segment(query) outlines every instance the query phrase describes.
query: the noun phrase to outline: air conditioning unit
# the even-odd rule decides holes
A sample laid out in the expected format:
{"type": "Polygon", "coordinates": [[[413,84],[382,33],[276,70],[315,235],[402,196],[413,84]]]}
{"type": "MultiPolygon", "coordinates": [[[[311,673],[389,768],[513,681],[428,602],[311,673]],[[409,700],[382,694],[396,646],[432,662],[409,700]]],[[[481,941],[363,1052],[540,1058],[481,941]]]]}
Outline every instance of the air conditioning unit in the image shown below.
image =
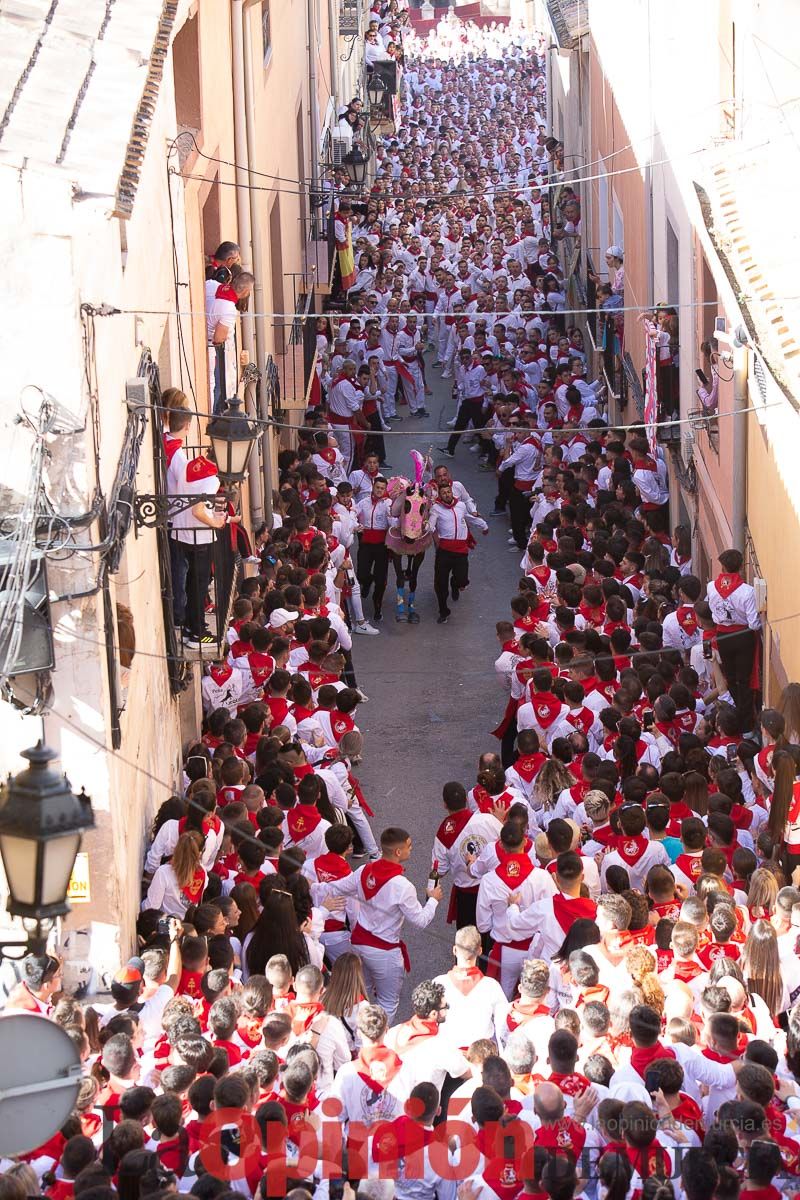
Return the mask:
{"type": "Polygon", "coordinates": [[[684,428],[683,437],[683,456],[685,463],[689,463],[693,459],[696,439],[694,429],[690,426],[684,428]]]}
{"type": "Polygon", "coordinates": [[[756,607],[759,612],[765,612],[767,607],[767,584],[766,580],[760,577],[755,577],[752,582],[756,607]]]}
{"type": "Polygon", "coordinates": [[[352,140],[350,139],[337,137],[332,135],[330,140],[331,144],[331,165],[335,166],[339,166],[352,148],[352,140]]]}

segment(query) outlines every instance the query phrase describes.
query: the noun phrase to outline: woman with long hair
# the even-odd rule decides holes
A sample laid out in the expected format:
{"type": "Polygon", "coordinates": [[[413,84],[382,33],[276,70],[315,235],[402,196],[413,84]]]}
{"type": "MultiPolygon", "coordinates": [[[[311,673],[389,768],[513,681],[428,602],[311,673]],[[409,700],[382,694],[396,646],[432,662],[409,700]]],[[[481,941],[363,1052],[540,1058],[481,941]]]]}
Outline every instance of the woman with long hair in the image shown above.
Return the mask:
{"type": "Polygon", "coordinates": [[[307,943],[298,925],[293,898],[290,892],[282,886],[284,881],[278,877],[273,877],[277,884],[266,894],[262,911],[252,930],[244,940],[242,958],[242,976],[244,980],[255,974],[263,974],[267,962],[274,954],[285,954],[294,973],[310,961],[307,943]]]}
{"type": "Polygon", "coordinates": [[[684,788],[684,803],[700,818],[706,817],[708,805],[708,782],[704,775],[696,771],[689,771],[683,776],[684,788]]]}
{"type": "Polygon", "coordinates": [[[189,906],[199,904],[206,886],[207,875],[201,864],[203,848],[202,835],[195,831],[189,831],[180,835],[169,863],[159,866],[155,871],[146,896],[142,903],[142,909],[156,909],[168,915],[183,918],[189,906]]]}
{"type": "Polygon", "coordinates": [[[575,779],[563,764],[550,757],[542,766],[536,777],[531,795],[531,806],[537,810],[541,809],[547,812],[554,808],[562,791],[574,786],[575,779]]]}
{"type": "Polygon", "coordinates": [[[777,940],[777,932],[767,920],[756,920],[750,929],[742,951],[741,966],[750,993],[760,995],[764,1001],[774,1019],[789,1006],[789,989],[784,980],[777,940]]]}
{"type": "Polygon", "coordinates": [[[332,966],[328,983],[322,998],[323,1007],[326,1012],[338,1018],[343,1024],[352,1051],[356,1051],[361,1043],[356,1021],[359,1007],[366,997],[366,987],[360,958],[354,952],[347,952],[338,956],[332,966]]]}
{"type": "Polygon", "coordinates": [[[633,1167],[627,1155],[612,1151],[603,1154],[598,1163],[597,1169],[599,1183],[598,1194],[599,1200],[626,1200],[630,1188],[633,1172],[633,1167]]]}
{"type": "Polygon", "coordinates": [[[245,939],[257,922],[261,911],[257,892],[254,886],[249,883],[236,884],[231,890],[230,897],[235,902],[239,912],[239,918],[232,930],[232,936],[242,945],[245,939]]]}
{"type": "Polygon", "coordinates": [[[624,782],[628,778],[635,775],[638,767],[638,761],[636,751],[636,745],[633,739],[621,734],[614,743],[612,750],[613,759],[619,770],[620,780],[624,782]]]}
{"type": "Polygon", "coordinates": [[[772,761],[774,783],[767,825],[767,829],[775,844],[783,844],[783,864],[786,877],[790,878],[795,867],[800,866],[800,796],[796,794],[795,783],[797,771],[797,762],[800,748],[793,747],[775,754],[772,761]]]}
{"type": "Polygon", "coordinates": [[[656,973],[656,963],[650,950],[642,945],[634,945],[626,952],[624,962],[627,970],[636,989],[641,997],[641,1003],[653,1008],[660,1016],[664,1014],[665,1000],[665,994],[656,973]]]}
{"type": "Polygon", "coordinates": [[[764,920],[769,920],[774,912],[775,901],[779,888],[777,879],[773,871],[758,867],[752,874],[746,902],[751,921],[764,920]]]}

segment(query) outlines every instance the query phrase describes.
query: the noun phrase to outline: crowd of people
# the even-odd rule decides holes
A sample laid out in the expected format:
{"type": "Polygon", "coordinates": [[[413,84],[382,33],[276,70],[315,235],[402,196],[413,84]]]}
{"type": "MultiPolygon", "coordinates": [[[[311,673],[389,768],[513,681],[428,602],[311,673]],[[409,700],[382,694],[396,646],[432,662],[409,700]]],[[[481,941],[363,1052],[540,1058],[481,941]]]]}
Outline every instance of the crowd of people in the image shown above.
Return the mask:
{"type": "MultiPolygon", "coordinates": [[[[706,588],[694,572],[687,530],[670,528],[665,459],[642,432],[608,429],[602,389],[588,380],[581,332],[567,322],[556,230],[580,231],[579,200],[567,190],[554,210],[546,186],[555,161],[543,124],[544,44],[514,27],[465,25],[447,16],[425,40],[405,35],[407,106],[400,134],[384,143],[374,191],[360,215],[340,196],[337,241],[358,251],[369,279],[348,291],[346,316],[319,321],[320,401],[294,449],[282,452],[276,523],[255,535],[259,572],[241,582],[225,649],[202,679],[204,726],[185,754],[183,788],[156,813],[145,858],[137,953],[114,976],[106,998],[65,995],[58,957],[29,955],[5,1007],[59,1023],[85,1066],[74,1112],[47,1143],[0,1164],[0,1199],[138,1200],[179,1191],[206,1200],[363,1196],[365,1200],[774,1200],[800,1191],[800,873],[800,686],[789,685],[776,710],[759,706],[759,614],[737,550],[726,551],[706,588]],[[497,586],[497,714],[490,714],[474,780],[430,781],[442,804],[434,832],[413,838],[358,781],[364,754],[352,635],[378,633],[390,566],[396,571],[395,617],[416,623],[415,593],[425,546],[436,544],[434,583],[441,622],[466,585],[472,536],[489,530],[449,464],[466,441],[497,484],[493,515],[520,570],[506,605],[497,586]],[[445,464],[416,455],[413,476],[390,496],[382,433],[401,407],[425,411],[425,345],[452,384],[455,408],[445,464]],[[439,974],[426,979],[408,956],[403,927],[432,928],[442,948],[439,974]],[[405,874],[412,852],[431,864],[423,898],[405,874]],[[437,912],[447,892],[449,933],[437,912]]],[[[186,456],[181,439],[189,418],[179,400],[165,407],[165,448],[172,480],[213,492],[214,464],[186,456]]],[[[201,642],[207,572],[191,551],[190,632],[201,642]]],[[[212,341],[222,345],[228,325],[211,280],[212,341]]],[[[398,0],[375,1],[377,28],[394,32],[398,0]]],[[[621,248],[609,248],[610,289],[624,286],[621,248]]],[[[211,536],[229,517],[186,510],[211,536]]]]}

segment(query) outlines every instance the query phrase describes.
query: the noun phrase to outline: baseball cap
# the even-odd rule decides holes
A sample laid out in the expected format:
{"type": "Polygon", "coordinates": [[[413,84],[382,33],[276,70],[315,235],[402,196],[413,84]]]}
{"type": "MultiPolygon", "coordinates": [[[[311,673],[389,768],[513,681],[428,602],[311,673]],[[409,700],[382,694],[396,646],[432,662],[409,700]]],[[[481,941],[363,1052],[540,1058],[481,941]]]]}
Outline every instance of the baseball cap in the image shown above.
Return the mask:
{"type": "Polygon", "coordinates": [[[135,956],[130,958],[126,965],[118,970],[114,976],[114,982],[126,985],[131,985],[143,981],[144,963],[142,958],[135,956]]]}
{"type": "Polygon", "coordinates": [[[269,626],[273,629],[278,628],[291,621],[296,621],[299,617],[299,613],[290,611],[284,608],[277,608],[271,613],[269,619],[269,626]]]}

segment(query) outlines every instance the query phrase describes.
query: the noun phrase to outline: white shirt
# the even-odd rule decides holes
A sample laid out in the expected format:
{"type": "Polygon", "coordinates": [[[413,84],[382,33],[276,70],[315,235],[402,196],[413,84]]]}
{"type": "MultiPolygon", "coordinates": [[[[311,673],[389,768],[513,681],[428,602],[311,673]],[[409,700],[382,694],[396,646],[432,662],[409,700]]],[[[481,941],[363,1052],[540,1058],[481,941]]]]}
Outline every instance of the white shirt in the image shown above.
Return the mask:
{"type": "Polygon", "coordinates": [[[758,631],[761,627],[761,620],[756,606],[754,589],[744,582],[725,598],[721,596],[716,587],[716,580],[707,584],[707,599],[711,609],[713,619],[717,625],[742,625],[758,631]]]}
{"type": "MultiPolygon", "coordinates": [[[[162,858],[172,856],[180,836],[179,820],[168,820],[160,827],[151,845],[145,861],[145,870],[148,874],[154,872],[160,867],[162,858]]],[[[220,820],[218,829],[210,828],[205,836],[204,848],[201,857],[201,864],[206,871],[211,869],[221,848],[225,832],[224,826],[220,820]]]]}
{"type": "Polygon", "coordinates": [[[360,901],[359,925],[376,937],[395,945],[399,943],[402,929],[405,920],[419,928],[425,929],[434,918],[438,902],[429,896],[423,906],[418,900],[416,890],[410,881],[402,875],[397,875],[387,881],[369,899],[365,893],[362,877],[371,865],[367,864],[349,876],[331,883],[312,886],[312,896],[316,904],[322,903],[329,896],[352,896],[360,901]]]}

